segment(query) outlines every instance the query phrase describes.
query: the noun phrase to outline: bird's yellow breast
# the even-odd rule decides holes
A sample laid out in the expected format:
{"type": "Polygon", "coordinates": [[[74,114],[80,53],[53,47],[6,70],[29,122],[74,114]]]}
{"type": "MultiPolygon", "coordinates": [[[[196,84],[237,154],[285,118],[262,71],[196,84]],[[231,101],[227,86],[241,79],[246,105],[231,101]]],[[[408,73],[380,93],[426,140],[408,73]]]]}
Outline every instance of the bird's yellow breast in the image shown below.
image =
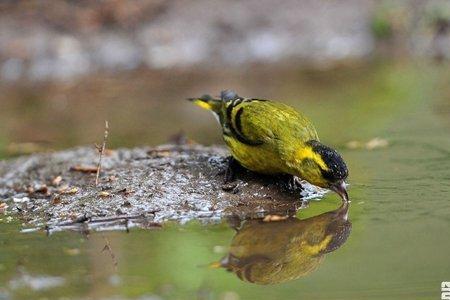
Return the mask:
{"type": "Polygon", "coordinates": [[[286,173],[287,171],[285,165],[277,151],[268,145],[253,146],[244,144],[233,138],[228,136],[224,136],[224,139],[233,157],[244,167],[252,171],[264,174],[269,174],[286,173]]]}

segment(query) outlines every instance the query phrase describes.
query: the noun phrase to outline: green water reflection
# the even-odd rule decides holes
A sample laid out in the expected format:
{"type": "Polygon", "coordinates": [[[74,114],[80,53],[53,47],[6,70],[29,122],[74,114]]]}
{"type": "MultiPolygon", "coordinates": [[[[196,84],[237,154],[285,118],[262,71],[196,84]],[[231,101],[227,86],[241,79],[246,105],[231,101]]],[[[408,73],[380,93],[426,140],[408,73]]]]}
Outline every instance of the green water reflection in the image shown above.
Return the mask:
{"type": "Polygon", "coordinates": [[[322,262],[325,254],[334,251],[346,242],[351,230],[351,224],[348,218],[348,203],[344,203],[339,209],[306,219],[288,218],[284,220],[271,221],[267,220],[249,220],[234,229],[238,230],[231,243],[229,253],[216,265],[236,274],[239,279],[256,284],[276,284],[293,280],[307,275],[314,271],[322,262]]]}
{"type": "MultiPolygon", "coordinates": [[[[6,222],[6,216],[0,216],[0,298],[30,299],[67,297],[100,299],[114,296],[133,299],[146,295],[170,299],[439,299],[441,281],[450,281],[450,171],[450,67],[403,63],[357,66],[329,71],[284,71],[253,75],[249,70],[239,73],[186,77],[145,85],[145,79],[127,87],[130,91],[127,104],[103,94],[94,106],[100,120],[108,118],[111,125],[111,143],[115,146],[160,143],[182,127],[192,138],[203,143],[220,142],[220,135],[212,116],[178,99],[234,86],[244,96],[260,96],[285,100],[305,112],[314,122],[323,141],[338,148],[349,165],[351,206],[349,213],[352,225],[352,233],[340,248],[326,255],[322,262],[309,261],[309,267],[294,267],[278,284],[260,285],[247,282],[257,280],[255,275],[243,275],[244,281],[235,273],[209,267],[210,263],[234,253],[239,239],[251,241],[260,235],[250,222],[242,228],[254,233],[250,238],[243,238],[225,223],[207,226],[195,222],[182,226],[170,224],[159,230],[133,230],[128,234],[124,232],[91,233],[88,237],[72,232],[61,232],[48,237],[43,233],[19,234],[20,224],[6,222]],[[363,148],[351,149],[344,145],[353,140],[365,142],[377,136],[388,140],[389,146],[372,150],[363,148]],[[102,251],[106,243],[110,244],[112,251],[102,251]],[[168,89],[169,84],[178,88],[168,89]]],[[[0,130],[0,144],[6,145],[17,137],[25,141],[40,130],[45,131],[45,138],[55,143],[54,148],[90,142],[101,136],[103,123],[77,112],[69,92],[66,108],[52,116],[58,108],[46,101],[24,114],[11,102],[0,113],[4,125],[0,130]],[[24,129],[34,123],[35,129],[31,133],[24,129]],[[60,127],[51,125],[66,118],[60,127]],[[50,118],[42,121],[44,111],[50,118]]],[[[307,209],[298,213],[291,227],[285,222],[267,226],[278,227],[261,247],[262,251],[273,251],[275,260],[281,260],[288,249],[277,248],[285,243],[283,232],[305,232],[316,216],[335,210],[340,204],[336,196],[329,194],[322,201],[312,202],[307,209]]],[[[115,86],[116,94],[126,95],[126,88],[115,86]]],[[[261,268],[262,280],[275,280],[261,268]]],[[[52,93],[46,89],[43,98],[52,93]]],[[[8,93],[16,97],[22,92],[8,93]]]]}

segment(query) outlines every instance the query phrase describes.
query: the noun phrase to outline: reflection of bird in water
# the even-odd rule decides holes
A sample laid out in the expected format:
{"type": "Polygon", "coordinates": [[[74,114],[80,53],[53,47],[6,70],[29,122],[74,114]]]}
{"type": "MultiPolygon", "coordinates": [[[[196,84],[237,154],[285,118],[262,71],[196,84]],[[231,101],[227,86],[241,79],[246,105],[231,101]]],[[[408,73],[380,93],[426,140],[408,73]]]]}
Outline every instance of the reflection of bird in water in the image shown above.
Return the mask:
{"type": "Polygon", "coordinates": [[[260,220],[252,220],[246,221],[233,238],[228,255],[219,262],[211,266],[222,267],[235,273],[241,280],[259,284],[274,284],[293,280],[310,273],[316,269],[323,259],[325,254],[335,250],[345,243],[351,231],[351,224],[348,218],[348,204],[344,202],[339,209],[303,220],[295,218],[289,218],[283,221],[271,222],[264,222],[260,220]]]}

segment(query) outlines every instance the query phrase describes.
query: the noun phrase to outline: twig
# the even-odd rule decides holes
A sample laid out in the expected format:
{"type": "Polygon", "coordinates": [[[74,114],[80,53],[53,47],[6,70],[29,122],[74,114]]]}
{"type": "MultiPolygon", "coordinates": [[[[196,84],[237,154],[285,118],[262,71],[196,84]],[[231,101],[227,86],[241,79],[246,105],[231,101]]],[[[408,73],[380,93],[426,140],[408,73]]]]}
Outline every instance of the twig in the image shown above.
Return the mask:
{"type": "MultiPolygon", "coordinates": [[[[104,217],[92,218],[85,215],[81,216],[73,221],[66,221],[58,223],[54,225],[45,225],[51,230],[57,228],[74,228],[80,225],[88,225],[91,229],[102,225],[111,226],[116,222],[130,221],[134,221],[138,223],[142,223],[148,219],[147,214],[154,214],[160,210],[151,210],[140,214],[128,215],[123,215],[108,217],[104,217]]],[[[148,224],[153,227],[161,227],[161,224],[152,222],[148,224]]]]}
{"type": "Polygon", "coordinates": [[[99,150],[99,159],[97,167],[95,184],[96,186],[98,185],[99,177],[101,169],[102,158],[106,147],[106,144],[109,132],[109,126],[108,121],[105,120],[105,127],[103,143],[100,149],[99,150]]]}
{"type": "Polygon", "coordinates": [[[110,255],[115,269],[117,269],[118,262],[114,253],[112,249],[109,241],[107,237],[102,234],[101,236],[102,236],[105,242],[105,245],[103,249],[102,248],[102,252],[107,251],[110,255]]]}

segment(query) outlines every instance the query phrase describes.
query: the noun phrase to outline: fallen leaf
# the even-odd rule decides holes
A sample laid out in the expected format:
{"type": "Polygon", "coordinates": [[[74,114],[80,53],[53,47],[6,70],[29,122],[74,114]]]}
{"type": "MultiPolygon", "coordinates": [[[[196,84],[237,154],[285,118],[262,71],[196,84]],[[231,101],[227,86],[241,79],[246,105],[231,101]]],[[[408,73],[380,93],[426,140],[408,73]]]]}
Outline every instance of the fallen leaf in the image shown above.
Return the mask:
{"type": "Polygon", "coordinates": [[[111,195],[110,193],[105,191],[102,191],[98,193],[99,196],[103,198],[110,197],[111,195]]]}
{"type": "Polygon", "coordinates": [[[37,185],[34,189],[34,192],[37,193],[41,193],[46,194],[48,193],[48,189],[47,185],[43,184],[38,186],[37,185]]]}
{"type": "Polygon", "coordinates": [[[79,189],[76,187],[71,187],[73,188],[69,188],[61,190],[60,191],[61,194],[75,194],[77,193],[79,189]]]}
{"type": "Polygon", "coordinates": [[[148,155],[158,158],[163,157],[169,157],[171,155],[171,151],[166,149],[152,149],[147,152],[148,155]]]}
{"type": "Polygon", "coordinates": [[[59,176],[55,177],[52,181],[52,185],[55,186],[59,186],[59,184],[60,184],[62,180],[62,176],[59,176]]]}
{"type": "Polygon", "coordinates": [[[97,167],[89,166],[84,166],[76,165],[78,166],[73,166],[68,170],[73,171],[85,173],[96,173],[97,171],[97,167]]]}
{"type": "Polygon", "coordinates": [[[285,220],[289,217],[288,216],[272,215],[266,215],[263,220],[263,222],[273,222],[285,220]]]}

